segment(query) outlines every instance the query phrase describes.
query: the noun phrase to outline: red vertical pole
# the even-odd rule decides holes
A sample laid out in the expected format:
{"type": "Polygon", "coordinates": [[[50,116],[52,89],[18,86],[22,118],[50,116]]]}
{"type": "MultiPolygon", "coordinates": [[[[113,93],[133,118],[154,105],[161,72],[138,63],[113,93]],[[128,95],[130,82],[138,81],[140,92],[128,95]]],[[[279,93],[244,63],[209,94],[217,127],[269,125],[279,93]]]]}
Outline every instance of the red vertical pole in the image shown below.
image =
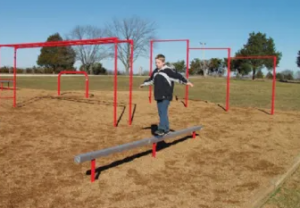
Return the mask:
{"type": "Polygon", "coordinates": [[[155,143],[153,143],[152,148],[152,157],[156,157],[156,148],[157,144],[155,143]]]}
{"type": "Polygon", "coordinates": [[[91,159],[91,182],[94,182],[95,180],[95,169],[96,163],[94,158],[92,161],[91,159]]]}
{"type": "MultiPolygon", "coordinates": [[[[1,46],[0,48],[0,75],[1,73],[1,46]]],[[[0,78],[1,80],[1,76],[0,78]]]]}
{"type": "Polygon", "coordinates": [[[130,41],[130,50],[131,48],[130,53],[130,81],[129,98],[129,125],[133,124],[132,123],[132,93],[133,77],[133,48],[134,50],[133,45],[134,44],[133,41],[130,41]]]}
{"type": "Polygon", "coordinates": [[[227,69],[227,85],[226,100],[226,111],[230,110],[229,109],[229,105],[230,93],[230,80],[231,68],[230,70],[231,66],[231,48],[228,48],[227,69]]]}
{"type": "Polygon", "coordinates": [[[87,76],[87,74],[85,78],[86,80],[86,93],[85,97],[88,98],[89,96],[89,80],[87,76]]]}
{"type": "Polygon", "coordinates": [[[17,59],[16,55],[17,57],[17,49],[15,46],[14,51],[14,86],[13,84],[14,90],[13,103],[13,107],[16,107],[16,80],[17,82],[16,77],[16,71],[17,59]]]}
{"type": "Polygon", "coordinates": [[[58,97],[60,94],[60,87],[61,89],[60,83],[61,81],[60,77],[61,79],[61,71],[58,75],[58,81],[57,85],[58,83],[57,89],[58,97]]]}
{"type": "MultiPolygon", "coordinates": [[[[153,42],[154,41],[150,40],[150,69],[149,76],[153,75],[152,74],[152,70],[153,71],[152,69],[153,65],[153,42]]],[[[152,97],[152,87],[150,84],[149,89],[149,103],[151,103],[152,97]]]]}
{"type": "Polygon", "coordinates": [[[116,41],[115,43],[115,58],[114,56],[115,60],[114,65],[115,65],[114,76],[114,125],[116,128],[117,124],[117,61],[118,49],[118,45],[116,41]]]}
{"type": "Polygon", "coordinates": [[[271,108],[271,115],[275,114],[274,113],[275,103],[275,93],[276,77],[276,72],[277,58],[278,57],[274,56],[273,61],[273,76],[272,91],[272,99],[271,103],[272,101],[271,108]]]}
{"type": "MultiPolygon", "coordinates": [[[[0,54],[0,75],[1,75],[1,52],[0,54]]],[[[3,91],[3,83],[1,83],[1,91],[3,91]]],[[[1,51],[1,46],[0,48],[0,53],[1,51]]],[[[1,76],[0,76],[0,80],[1,80],[1,76]]]]}
{"type": "MultiPolygon", "coordinates": [[[[188,80],[189,76],[189,40],[187,40],[186,57],[186,77],[188,80]]],[[[189,90],[189,86],[186,85],[185,101],[185,107],[188,107],[188,98],[189,94],[188,96],[189,90]]]]}

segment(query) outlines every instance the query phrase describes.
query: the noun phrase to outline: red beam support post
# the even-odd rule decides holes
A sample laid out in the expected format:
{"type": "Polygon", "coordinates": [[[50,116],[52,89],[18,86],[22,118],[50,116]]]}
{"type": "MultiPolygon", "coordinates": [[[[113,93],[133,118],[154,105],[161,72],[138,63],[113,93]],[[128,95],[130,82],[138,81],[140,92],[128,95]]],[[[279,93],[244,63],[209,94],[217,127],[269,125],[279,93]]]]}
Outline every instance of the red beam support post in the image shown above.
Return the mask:
{"type": "Polygon", "coordinates": [[[92,161],[91,159],[91,182],[94,182],[95,180],[95,176],[96,162],[94,158],[92,161]]]}
{"type": "Polygon", "coordinates": [[[152,157],[154,157],[155,159],[156,155],[156,151],[157,143],[153,143],[152,146],[152,157]]]}
{"type": "Polygon", "coordinates": [[[195,130],[192,134],[192,138],[195,139],[196,138],[196,134],[195,130]]]}

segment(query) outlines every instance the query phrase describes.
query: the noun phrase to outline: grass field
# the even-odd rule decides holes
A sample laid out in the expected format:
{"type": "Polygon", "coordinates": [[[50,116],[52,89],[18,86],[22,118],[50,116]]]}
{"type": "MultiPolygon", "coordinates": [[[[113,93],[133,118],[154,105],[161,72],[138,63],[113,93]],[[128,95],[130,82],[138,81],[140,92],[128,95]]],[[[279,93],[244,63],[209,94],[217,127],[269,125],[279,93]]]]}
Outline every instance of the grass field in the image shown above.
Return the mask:
{"type": "MultiPolygon", "coordinates": [[[[268,80],[264,81],[236,80],[231,79],[230,96],[230,106],[251,107],[264,108],[268,109],[271,105],[271,96],[272,82],[268,80]]],[[[190,88],[190,99],[199,99],[220,104],[224,106],[226,97],[226,80],[218,78],[209,78],[205,79],[199,78],[192,78],[191,81],[195,84],[195,88],[190,88]]],[[[300,85],[295,84],[276,82],[276,92],[275,109],[288,110],[300,110],[300,85]]],[[[19,77],[17,86],[20,88],[40,89],[49,90],[57,90],[57,78],[53,77],[19,77]]],[[[98,77],[90,77],[90,91],[94,90],[109,91],[113,90],[113,76],[100,76],[98,77]]],[[[83,90],[85,86],[84,77],[62,77],[62,90],[83,90]]],[[[118,91],[127,91],[129,88],[129,77],[118,76],[118,91]]],[[[141,90],[137,87],[142,83],[145,78],[141,77],[135,77],[133,80],[133,91],[141,90]]],[[[183,98],[185,89],[184,86],[176,85],[175,88],[175,94],[183,98]]],[[[144,91],[149,89],[145,88],[144,91]]]]}
{"type": "MultiPolygon", "coordinates": [[[[22,104],[12,109],[12,100],[0,101],[1,126],[0,131],[0,167],[5,167],[0,169],[0,207],[71,207],[115,207],[204,207],[241,208],[274,179],[284,174],[291,165],[293,160],[300,153],[300,85],[277,82],[275,108],[275,115],[271,116],[261,111],[270,111],[272,81],[231,80],[231,110],[227,113],[215,104],[225,105],[226,80],[218,78],[190,78],[196,87],[190,89],[190,100],[188,108],[183,107],[182,103],[174,101],[170,106],[170,120],[172,129],[180,129],[196,125],[204,125],[196,140],[189,140],[182,138],[162,144],[155,159],[151,158],[151,147],[146,146],[96,160],[100,178],[91,184],[87,173],[90,168],[89,163],[79,165],[73,164],[73,157],[80,153],[101,149],[149,137],[158,119],[156,105],[148,103],[148,88],[138,89],[139,84],[146,78],[134,77],[133,102],[137,105],[132,126],[127,125],[127,105],[122,117],[123,107],[118,107],[119,126],[115,129],[112,124],[113,77],[109,76],[90,77],[90,94],[95,95],[84,100],[84,77],[62,77],[62,91],[71,92],[62,95],[60,100],[56,97],[57,77],[18,77],[17,103],[22,104]],[[193,99],[210,102],[193,101],[193,99]]],[[[300,169],[268,202],[264,208],[298,207],[299,202],[299,179],[300,169]]],[[[128,98],[129,78],[120,76],[118,80],[118,101],[127,104],[128,98]]],[[[174,93],[183,99],[185,86],[176,85],[174,93]]],[[[0,91],[1,96],[8,95],[12,91],[0,91]]]]}
{"type": "Polygon", "coordinates": [[[263,208],[296,208],[300,207],[300,168],[299,168],[284,185],[273,195],[263,208]]]}

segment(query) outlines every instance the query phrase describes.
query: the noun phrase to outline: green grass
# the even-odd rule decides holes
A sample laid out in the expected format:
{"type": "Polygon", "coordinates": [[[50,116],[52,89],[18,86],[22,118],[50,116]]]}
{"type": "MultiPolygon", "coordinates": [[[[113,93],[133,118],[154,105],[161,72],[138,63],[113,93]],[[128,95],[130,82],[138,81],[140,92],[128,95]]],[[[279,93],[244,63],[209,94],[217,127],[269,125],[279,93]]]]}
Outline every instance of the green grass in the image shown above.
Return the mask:
{"type": "MultiPolygon", "coordinates": [[[[270,108],[271,104],[271,96],[272,82],[268,80],[262,81],[240,80],[235,80],[231,79],[230,98],[230,105],[233,106],[249,107],[266,108],[270,108]]],[[[190,80],[194,83],[195,87],[190,89],[190,99],[198,99],[205,100],[223,105],[225,105],[226,91],[226,80],[221,78],[207,78],[203,79],[199,78],[193,78],[190,80]]],[[[276,82],[276,94],[275,109],[288,110],[300,110],[300,84],[295,84],[276,82]]],[[[18,82],[17,87],[22,88],[53,90],[57,89],[57,77],[18,77],[18,82]]],[[[113,76],[89,77],[90,83],[90,90],[94,90],[113,91],[113,76]]],[[[62,77],[62,91],[79,90],[83,90],[85,86],[85,78],[80,76],[81,77],[62,77]]],[[[123,91],[127,91],[129,88],[129,77],[119,76],[118,79],[118,90],[123,91]]],[[[180,97],[184,97],[185,87],[176,83],[175,90],[175,94],[180,97]]],[[[138,87],[146,77],[135,77],[133,80],[133,90],[140,90],[138,87]]],[[[149,90],[148,88],[144,88],[143,91],[149,90]]]]}
{"type": "Polygon", "coordinates": [[[279,208],[296,208],[300,207],[300,167],[283,186],[272,196],[266,204],[267,205],[272,205],[279,208]]]}

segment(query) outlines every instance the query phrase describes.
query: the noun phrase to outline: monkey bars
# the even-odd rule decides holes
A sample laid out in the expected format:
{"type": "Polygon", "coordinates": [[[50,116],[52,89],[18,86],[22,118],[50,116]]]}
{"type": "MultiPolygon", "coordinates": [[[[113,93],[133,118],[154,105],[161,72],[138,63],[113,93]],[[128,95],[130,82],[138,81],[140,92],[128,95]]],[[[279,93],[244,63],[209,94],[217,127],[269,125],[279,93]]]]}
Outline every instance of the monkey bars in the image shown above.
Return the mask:
{"type": "Polygon", "coordinates": [[[129,92],[130,90],[129,97],[129,119],[128,124],[131,125],[132,121],[132,87],[133,65],[133,40],[120,40],[116,37],[110,37],[106,38],[87,39],[79,40],[71,40],[59,41],[43,42],[29,43],[7,44],[1,44],[0,49],[3,47],[7,47],[14,48],[14,58],[13,83],[13,97],[8,97],[5,99],[13,99],[13,106],[16,107],[16,86],[17,82],[16,77],[17,55],[17,50],[20,49],[30,48],[45,47],[56,47],[69,46],[88,45],[111,44],[115,44],[114,51],[115,51],[114,56],[115,61],[114,62],[114,119],[113,124],[116,128],[117,124],[117,70],[118,48],[118,43],[127,43],[131,45],[130,50],[130,73],[129,92]]]}

